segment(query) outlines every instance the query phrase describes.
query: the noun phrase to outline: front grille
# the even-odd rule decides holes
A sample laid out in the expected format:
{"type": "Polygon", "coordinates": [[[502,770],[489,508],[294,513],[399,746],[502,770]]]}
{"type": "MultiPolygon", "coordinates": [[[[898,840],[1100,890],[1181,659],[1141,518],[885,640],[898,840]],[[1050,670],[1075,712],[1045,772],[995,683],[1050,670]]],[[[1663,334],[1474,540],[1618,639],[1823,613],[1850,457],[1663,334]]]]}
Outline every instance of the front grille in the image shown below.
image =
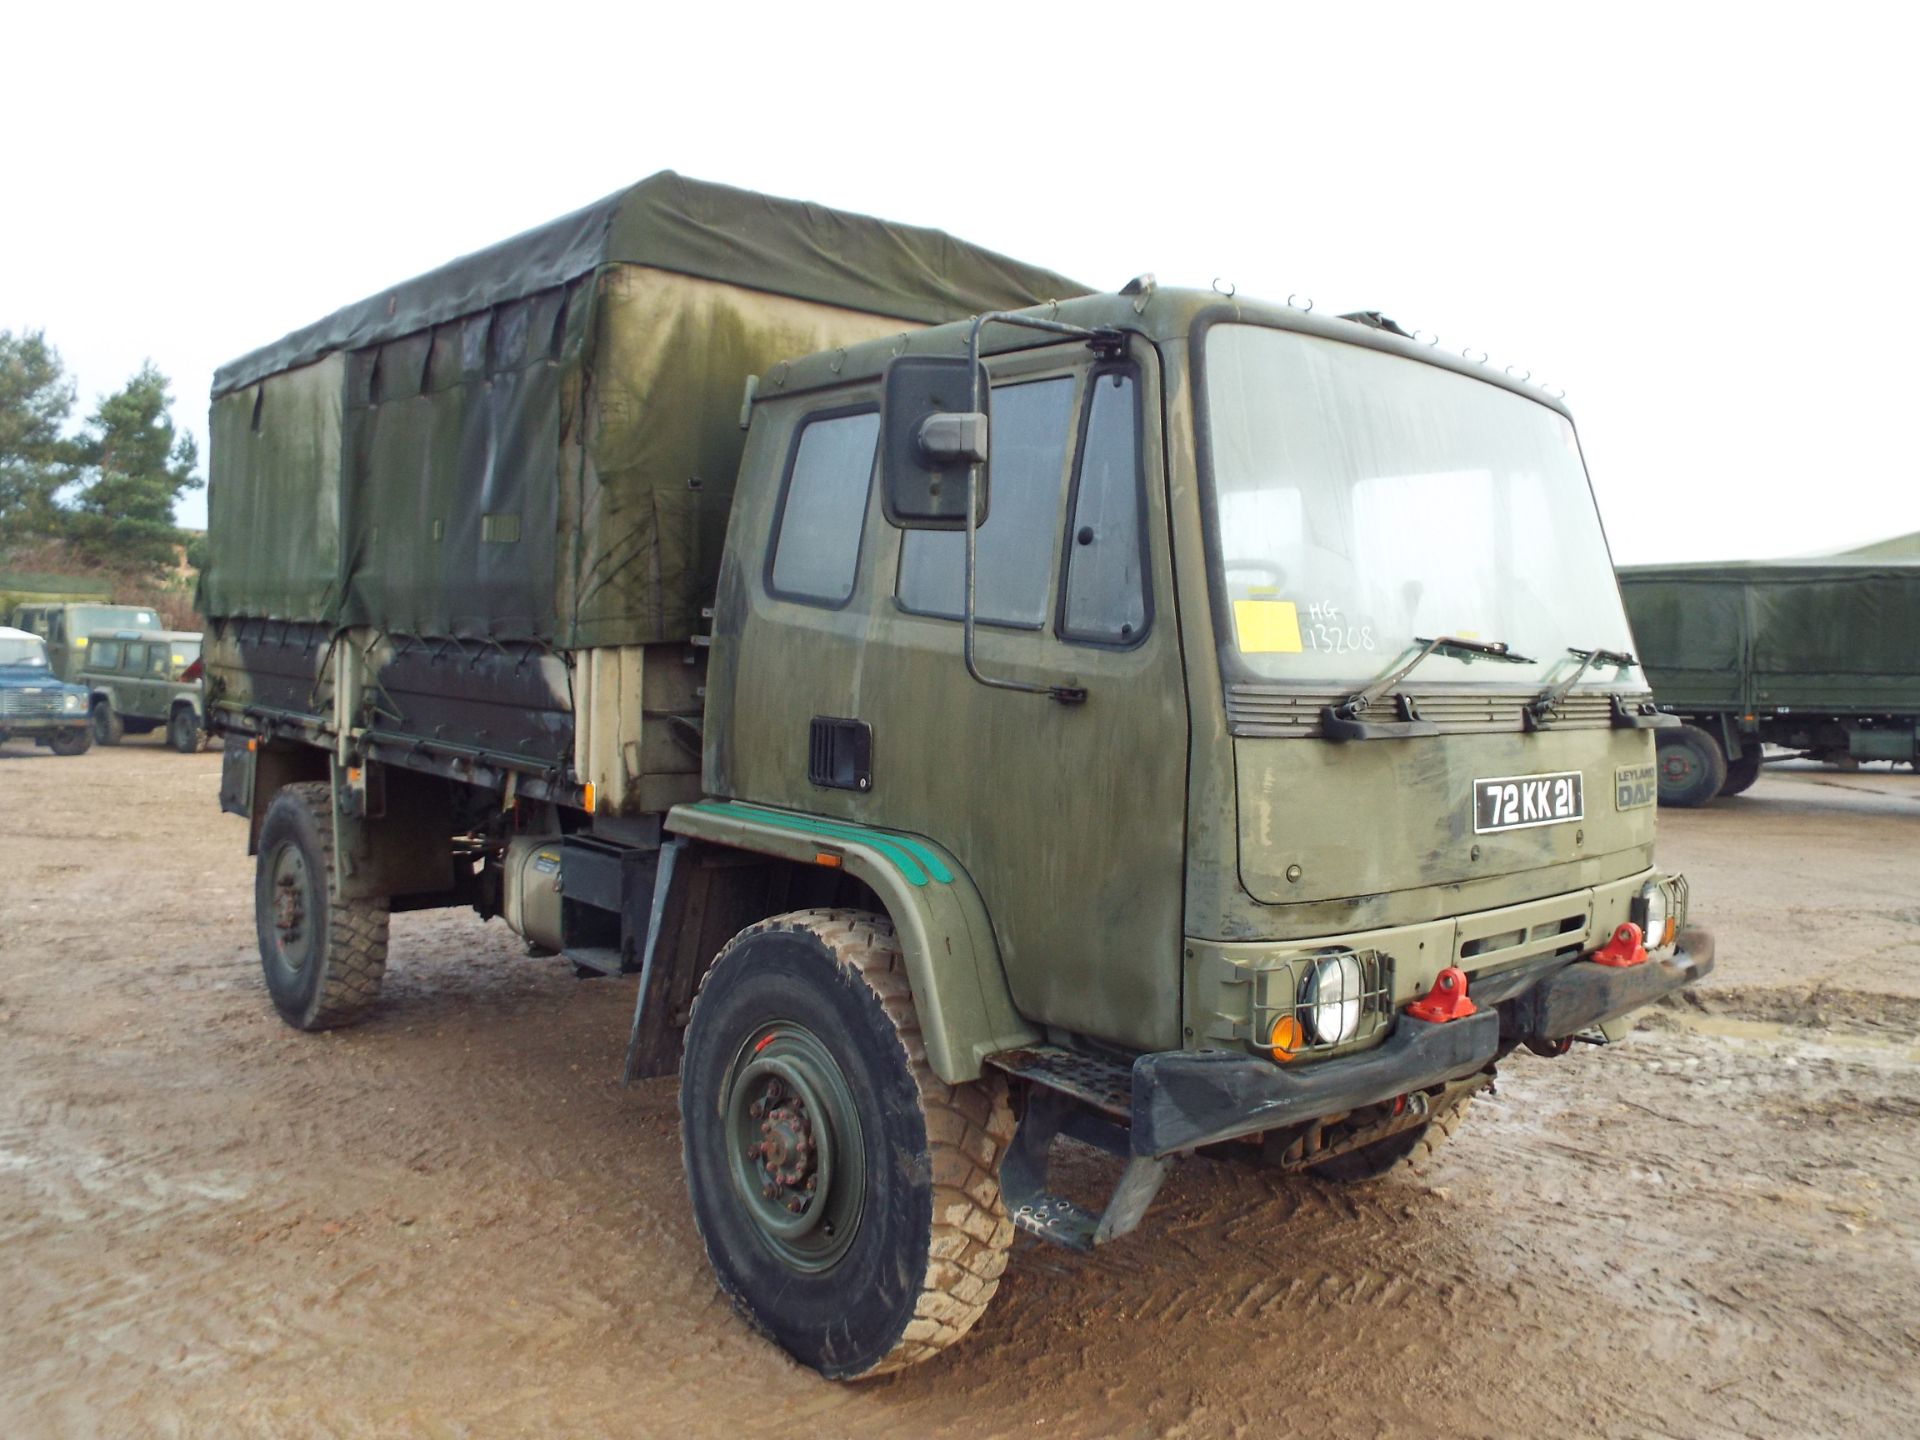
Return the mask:
{"type": "MultiPolygon", "coordinates": [[[[1322,735],[1321,709],[1345,698],[1341,693],[1313,694],[1286,687],[1234,681],[1226,686],[1226,712],[1232,734],[1244,738],[1282,738],[1322,735]]],[[[1442,733],[1492,733],[1524,731],[1526,707],[1536,693],[1446,692],[1414,696],[1419,719],[1435,724],[1442,733]]],[[[1605,729],[1613,725],[1609,694],[1581,693],[1563,699],[1550,725],[1558,729],[1605,729]]],[[[1400,719],[1392,700],[1383,697],[1363,718],[1382,720],[1400,719]]]]}
{"type": "Polygon", "coordinates": [[[60,714],[63,697],[62,692],[50,690],[37,691],[6,689],[0,691],[0,715],[16,718],[26,718],[60,714]]]}
{"type": "Polygon", "coordinates": [[[1375,1038],[1391,1022],[1392,958],[1377,951],[1332,947],[1289,958],[1259,972],[1255,984],[1252,1039],[1255,1046],[1266,1050],[1279,1022],[1290,1019],[1297,1028],[1292,1034],[1297,1043],[1284,1047],[1301,1056],[1353,1049],[1375,1038]]]}

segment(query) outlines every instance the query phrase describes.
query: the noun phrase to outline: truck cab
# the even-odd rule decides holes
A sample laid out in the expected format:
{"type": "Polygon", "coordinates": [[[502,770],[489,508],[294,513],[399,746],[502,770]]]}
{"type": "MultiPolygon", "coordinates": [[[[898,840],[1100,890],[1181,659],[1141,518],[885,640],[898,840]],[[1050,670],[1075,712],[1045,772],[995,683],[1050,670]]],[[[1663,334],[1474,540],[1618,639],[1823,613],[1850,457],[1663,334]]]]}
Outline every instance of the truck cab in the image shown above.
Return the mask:
{"type": "Polygon", "coordinates": [[[85,663],[89,638],[95,630],[114,629],[158,630],[163,628],[156,612],[147,607],[86,602],[48,602],[20,606],[15,612],[14,625],[39,635],[45,643],[51,666],[62,681],[72,682],[85,663]]]}
{"type": "Polygon", "coordinates": [[[987,349],[992,455],[974,568],[979,668],[1036,690],[980,684],[963,659],[963,533],[887,524],[882,470],[885,376],[896,356],[963,352],[965,324],[800,362],[758,389],[716,606],[704,787],[709,794],[926,836],[950,850],[980,892],[1015,1007],[1039,1033],[1120,1052],[1219,1051],[1284,1061],[1286,1075],[1387,1044],[1395,1016],[1454,969],[1476,994],[1512,992],[1636,922],[1669,957],[1685,917],[1685,885],[1653,869],[1652,715],[1570,419],[1547,394],[1369,324],[1198,292],[1069,300],[1048,314],[1116,344],[1010,327],[987,349]],[[822,746],[868,757],[845,774],[820,773],[822,746]]]}

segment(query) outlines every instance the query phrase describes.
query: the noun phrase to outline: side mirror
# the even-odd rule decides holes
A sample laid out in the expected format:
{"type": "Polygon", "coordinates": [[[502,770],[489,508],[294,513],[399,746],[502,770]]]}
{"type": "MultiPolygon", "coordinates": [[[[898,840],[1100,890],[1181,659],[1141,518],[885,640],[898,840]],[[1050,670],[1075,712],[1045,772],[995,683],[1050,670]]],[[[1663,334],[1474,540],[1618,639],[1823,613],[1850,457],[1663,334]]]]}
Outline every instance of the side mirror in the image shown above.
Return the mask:
{"type": "Polygon", "coordinates": [[[973,411],[969,361],[960,357],[900,356],[891,361],[884,378],[881,415],[881,455],[883,512],[889,522],[903,529],[965,529],[969,466],[980,466],[975,524],[984,523],[988,512],[988,384],[984,365],[978,368],[979,411],[973,411]]]}

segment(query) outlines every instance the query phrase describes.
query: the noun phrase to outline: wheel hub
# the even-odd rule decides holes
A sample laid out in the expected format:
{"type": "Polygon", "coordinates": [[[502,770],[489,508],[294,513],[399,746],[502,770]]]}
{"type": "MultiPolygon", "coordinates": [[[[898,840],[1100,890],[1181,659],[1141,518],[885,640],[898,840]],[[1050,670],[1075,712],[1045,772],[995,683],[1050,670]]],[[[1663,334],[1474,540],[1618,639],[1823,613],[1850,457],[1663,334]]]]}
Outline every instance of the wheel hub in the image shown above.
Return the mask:
{"type": "Polygon", "coordinates": [[[769,1075],[748,1110],[759,1122],[760,1141],[747,1147],[747,1154],[760,1172],[763,1198],[780,1202],[790,1213],[803,1214],[817,1188],[816,1150],[806,1098],[788,1087],[777,1075],[769,1075]]]}
{"type": "Polygon", "coordinates": [[[272,911],[276,942],[282,959],[295,970],[303,968],[307,959],[306,950],[307,889],[308,871],[298,851],[288,846],[275,860],[272,911]]]}
{"type": "Polygon", "coordinates": [[[735,1063],[726,1104],[735,1193],[760,1236],[783,1262],[802,1273],[829,1268],[847,1250],[864,1206],[865,1177],[861,1124],[849,1085],[835,1058],[814,1035],[794,1025],[768,1026],[749,1040],[735,1063]]]}

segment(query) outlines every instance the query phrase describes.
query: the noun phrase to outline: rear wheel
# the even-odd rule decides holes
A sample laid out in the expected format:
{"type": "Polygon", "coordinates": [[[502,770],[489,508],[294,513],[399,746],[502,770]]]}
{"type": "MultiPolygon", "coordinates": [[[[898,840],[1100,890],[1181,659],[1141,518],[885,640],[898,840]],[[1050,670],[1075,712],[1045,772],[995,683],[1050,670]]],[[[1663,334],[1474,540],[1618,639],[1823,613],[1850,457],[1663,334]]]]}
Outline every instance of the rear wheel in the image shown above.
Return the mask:
{"type": "Polygon", "coordinates": [[[48,742],[54,754],[62,756],[77,756],[89,750],[93,742],[93,734],[88,726],[77,724],[72,727],[55,732],[48,742]]]}
{"type": "Polygon", "coordinates": [[[198,718],[190,706],[182,705],[175,708],[170,715],[167,733],[169,744],[177,751],[184,754],[194,753],[200,746],[200,728],[198,718]]]}
{"type": "Polygon", "coordinates": [[[95,743],[105,746],[119,745],[124,733],[124,727],[121,718],[108,700],[100,699],[93,704],[90,715],[90,722],[95,743]]]}
{"type": "Polygon", "coordinates": [[[719,1284],[751,1323],[802,1362],[835,1379],[880,1374],[926,1359],[956,1341],[977,1321],[997,1289],[1014,1233],[1000,1194],[997,1171],[1015,1125],[1001,1077],[949,1087],[930,1071],[898,944],[889,921],[862,911],[806,909],[752,925],[729,942],[703,980],[690,1016],[681,1071],[682,1147],[694,1215],[719,1284]]]}
{"type": "Polygon", "coordinates": [[[1741,758],[1727,762],[1727,776],[1718,793],[1722,796],[1732,796],[1740,794],[1752,787],[1760,776],[1763,764],[1761,749],[1756,741],[1745,746],[1741,758]]]}
{"type": "Polygon", "coordinates": [[[363,1017],[378,997],[386,962],[389,910],[386,898],[349,900],[332,897],[333,837],[331,787],[326,781],[285,785],[274,797],[263,821],[256,868],[256,927],[266,986],[278,1012],[287,1023],[301,1030],[320,1030],[349,1024],[363,1017]]]}
{"type": "Polygon", "coordinates": [[[1343,1183],[1355,1183],[1379,1178],[1400,1169],[1413,1167],[1430,1158],[1458,1129],[1468,1108],[1470,1097],[1463,1096],[1438,1113],[1426,1124],[1308,1167],[1310,1173],[1321,1178],[1343,1183]]]}
{"type": "Polygon", "coordinates": [[[1656,754],[1658,773],[1658,800],[1663,805],[1692,808],[1705,805],[1719,793],[1727,777],[1727,761],[1719,745],[1706,730],[1690,724],[1656,730],[1656,754]]]}

